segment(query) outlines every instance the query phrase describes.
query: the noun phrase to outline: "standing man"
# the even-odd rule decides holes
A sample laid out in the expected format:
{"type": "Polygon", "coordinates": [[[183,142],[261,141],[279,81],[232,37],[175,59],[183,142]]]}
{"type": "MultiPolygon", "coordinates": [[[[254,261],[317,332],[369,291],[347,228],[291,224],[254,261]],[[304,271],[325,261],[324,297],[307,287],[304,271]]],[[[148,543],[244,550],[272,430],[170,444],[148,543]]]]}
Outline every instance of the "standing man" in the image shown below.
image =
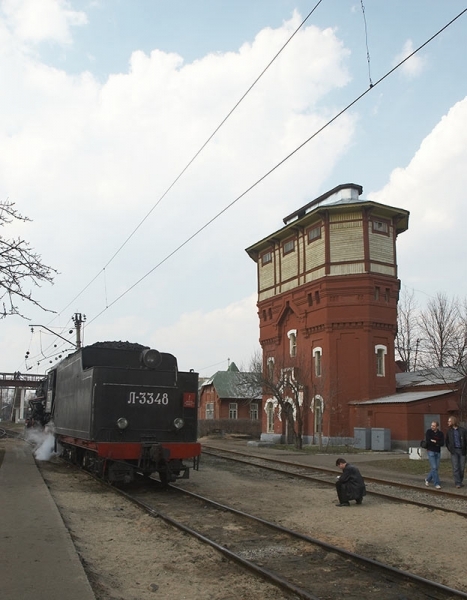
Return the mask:
{"type": "Polygon", "coordinates": [[[346,462],[346,460],[342,458],[338,458],[335,465],[342,470],[342,474],[338,478],[336,482],[336,489],[339,500],[338,507],[350,506],[349,501],[355,499],[357,504],[361,504],[366,491],[364,480],[358,468],[346,462]]]}
{"type": "Polygon", "coordinates": [[[439,468],[441,452],[441,447],[444,446],[444,435],[439,428],[439,424],[436,420],[431,423],[431,428],[426,431],[425,437],[427,453],[431,471],[425,479],[425,485],[429,486],[430,481],[434,483],[436,489],[441,489],[438,470],[439,468]]]}
{"type": "Polygon", "coordinates": [[[446,446],[451,455],[451,459],[454,481],[457,488],[461,488],[463,484],[465,466],[467,450],[467,430],[459,426],[456,417],[452,416],[448,420],[448,430],[446,434],[446,446]]]}

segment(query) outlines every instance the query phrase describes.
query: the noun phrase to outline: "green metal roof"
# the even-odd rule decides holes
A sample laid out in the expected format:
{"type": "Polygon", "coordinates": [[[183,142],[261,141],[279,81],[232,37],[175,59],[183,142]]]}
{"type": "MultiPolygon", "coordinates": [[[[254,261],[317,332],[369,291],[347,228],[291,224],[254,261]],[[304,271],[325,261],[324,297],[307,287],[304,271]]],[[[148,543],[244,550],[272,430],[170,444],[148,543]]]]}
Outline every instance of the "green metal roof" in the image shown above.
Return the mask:
{"type": "Polygon", "coordinates": [[[257,377],[255,373],[239,372],[234,362],[229,367],[229,371],[219,371],[201,385],[204,387],[213,385],[219,398],[240,399],[253,399],[258,400],[262,398],[262,392],[261,387],[257,382],[257,377]],[[235,367],[236,371],[231,369],[232,365],[235,367]]]}

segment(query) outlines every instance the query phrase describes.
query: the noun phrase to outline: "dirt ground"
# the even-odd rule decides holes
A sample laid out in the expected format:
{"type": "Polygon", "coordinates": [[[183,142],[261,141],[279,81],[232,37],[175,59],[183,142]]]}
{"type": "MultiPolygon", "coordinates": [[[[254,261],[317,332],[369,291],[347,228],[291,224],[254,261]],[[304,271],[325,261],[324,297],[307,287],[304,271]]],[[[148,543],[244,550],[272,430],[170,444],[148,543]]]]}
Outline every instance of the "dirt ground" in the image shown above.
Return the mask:
{"type": "MultiPolygon", "coordinates": [[[[57,460],[39,462],[42,474],[57,504],[83,562],[98,600],[182,600],[186,598],[192,600],[256,600],[260,598],[277,599],[284,598],[283,593],[230,564],[213,550],[151,517],[142,515],[136,507],[110,492],[96,486],[94,481],[57,460]]],[[[180,481],[177,485],[292,528],[311,536],[447,585],[467,591],[467,576],[464,552],[452,552],[453,541],[465,528],[465,518],[406,505],[399,505],[367,495],[362,505],[338,509],[334,489],[320,484],[314,485],[231,464],[219,469],[219,463],[204,456],[200,471],[192,472],[189,480],[180,481]]]]}

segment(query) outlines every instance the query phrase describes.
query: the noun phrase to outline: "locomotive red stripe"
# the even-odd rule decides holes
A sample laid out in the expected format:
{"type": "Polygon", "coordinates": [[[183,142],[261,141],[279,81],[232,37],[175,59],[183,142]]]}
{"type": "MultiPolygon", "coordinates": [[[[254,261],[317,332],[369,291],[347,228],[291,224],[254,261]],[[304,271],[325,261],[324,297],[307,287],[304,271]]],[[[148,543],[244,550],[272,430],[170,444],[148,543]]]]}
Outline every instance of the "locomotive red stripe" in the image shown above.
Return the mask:
{"type": "MultiPolygon", "coordinates": [[[[97,452],[98,456],[105,458],[116,460],[137,460],[141,457],[142,443],[95,442],[67,436],[59,435],[57,437],[59,443],[69,444],[81,447],[97,452]]],[[[168,459],[185,459],[195,457],[201,455],[201,445],[198,443],[178,442],[162,442],[161,446],[169,452],[168,459]]]]}

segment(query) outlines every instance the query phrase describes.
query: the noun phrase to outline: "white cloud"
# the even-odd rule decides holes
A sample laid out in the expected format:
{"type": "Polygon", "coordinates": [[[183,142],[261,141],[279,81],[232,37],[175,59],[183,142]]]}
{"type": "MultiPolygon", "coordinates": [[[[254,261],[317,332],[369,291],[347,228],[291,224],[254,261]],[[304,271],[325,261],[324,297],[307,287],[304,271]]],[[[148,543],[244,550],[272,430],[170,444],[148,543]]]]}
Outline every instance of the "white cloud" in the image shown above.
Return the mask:
{"type": "Polygon", "coordinates": [[[2,0],[1,9],[5,16],[5,20],[15,37],[20,41],[36,43],[46,41],[52,41],[64,44],[72,43],[71,27],[87,24],[87,18],[85,12],[72,10],[70,3],[66,0],[2,0]]]}
{"type": "Polygon", "coordinates": [[[370,195],[371,199],[410,210],[409,229],[398,238],[398,260],[402,282],[406,285],[433,296],[439,291],[451,295],[467,296],[467,284],[465,276],[465,223],[467,219],[467,204],[465,200],[467,185],[467,107],[467,97],[452,107],[425,139],[407,167],[394,170],[387,185],[381,191],[370,195]]]}
{"type": "MultiPolygon", "coordinates": [[[[10,54],[0,54],[0,75],[11,83],[0,91],[0,197],[10,197],[33,221],[24,234],[49,264],[61,271],[54,286],[36,290],[41,303],[60,311],[98,273],[252,82],[299,23],[298,15],[278,29],[265,29],[237,52],[210,55],[187,65],[178,54],[133,52],[127,73],[114,74],[101,84],[88,72],[74,77],[31,58],[18,42],[43,39],[65,40],[80,17],[70,17],[68,3],[46,4],[60,12],[50,23],[37,22],[37,32],[27,28],[26,3],[9,1],[5,6],[16,36],[9,39],[10,54]]],[[[243,347],[249,355],[259,330],[254,305],[250,314],[235,307],[256,288],[255,266],[243,249],[280,226],[282,217],[315,195],[350,142],[355,126],[354,117],[348,113],[223,215],[217,221],[94,322],[90,321],[178,246],[320,127],[335,111],[326,102],[326,94],[350,81],[346,66],[348,51],[332,30],[303,29],[166,198],[160,204],[104,274],[52,324],[66,321],[75,310],[88,314],[87,341],[122,338],[147,344],[154,330],[164,334],[153,341],[163,351],[166,342],[185,365],[201,368],[223,354],[240,364],[249,357],[237,358],[243,347]],[[213,332],[211,337],[201,342],[194,333],[213,332]],[[241,318],[248,324],[250,334],[241,329],[241,318]]],[[[11,340],[26,330],[26,323],[8,323],[11,340]]],[[[37,323],[49,324],[49,315],[32,316],[37,323]]],[[[11,352],[4,346],[0,350],[6,362],[11,352]]],[[[23,351],[13,359],[15,369],[23,351]]]]}
{"type": "MultiPolygon", "coordinates": [[[[399,69],[405,76],[411,79],[419,76],[426,68],[427,58],[417,53],[406,61],[399,69]]],[[[393,66],[398,64],[412,53],[415,49],[412,40],[408,39],[404,44],[402,51],[393,59],[393,66]]]]}

